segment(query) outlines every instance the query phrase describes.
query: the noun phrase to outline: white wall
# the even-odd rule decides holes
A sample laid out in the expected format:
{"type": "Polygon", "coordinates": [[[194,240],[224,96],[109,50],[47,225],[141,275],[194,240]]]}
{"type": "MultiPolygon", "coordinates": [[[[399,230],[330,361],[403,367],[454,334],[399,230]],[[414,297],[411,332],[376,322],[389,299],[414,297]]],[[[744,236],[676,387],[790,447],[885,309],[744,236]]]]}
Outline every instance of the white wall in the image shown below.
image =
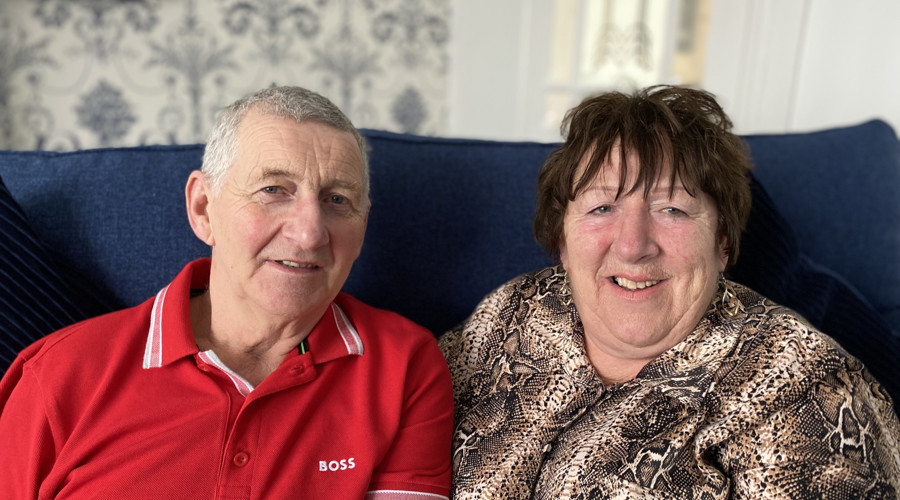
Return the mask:
{"type": "MultiPolygon", "coordinates": [[[[716,94],[733,119],[737,133],[801,131],[853,124],[878,117],[900,129],[900,27],[900,0],[713,0],[704,87],[716,94]]],[[[541,127],[549,52],[553,0],[453,0],[453,9],[448,136],[500,139],[556,141],[559,134],[541,127]]]]}
{"type": "Polygon", "coordinates": [[[900,30],[895,26],[900,19],[900,3],[895,0],[859,0],[852,2],[832,0],[714,0],[710,34],[710,41],[704,87],[720,96],[724,106],[734,119],[737,130],[743,133],[801,131],[853,124],[875,118],[884,119],[896,127],[900,126],[900,30]]]}
{"type": "Polygon", "coordinates": [[[452,0],[448,114],[448,131],[450,136],[502,139],[521,139],[533,137],[540,124],[542,91],[549,60],[552,0],[452,0]]]}
{"type": "Polygon", "coordinates": [[[900,2],[893,0],[859,0],[852,2],[833,0],[812,0],[795,101],[795,116],[791,124],[793,129],[808,129],[860,121],[875,117],[884,119],[900,130],[900,25],[900,2]]]}

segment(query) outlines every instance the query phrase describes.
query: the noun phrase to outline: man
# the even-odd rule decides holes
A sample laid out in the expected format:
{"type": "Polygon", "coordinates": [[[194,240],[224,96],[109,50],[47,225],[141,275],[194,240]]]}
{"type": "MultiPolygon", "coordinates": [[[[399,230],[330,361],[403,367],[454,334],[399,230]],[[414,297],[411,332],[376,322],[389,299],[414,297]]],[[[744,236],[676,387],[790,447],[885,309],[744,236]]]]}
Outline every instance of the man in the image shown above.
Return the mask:
{"type": "Polygon", "coordinates": [[[361,250],[369,211],[367,160],[364,140],[346,117],[326,98],[299,87],[266,89],[239,100],[224,111],[207,144],[202,169],[190,175],[185,189],[188,217],[195,234],[212,248],[211,258],[190,262],[172,283],[142,305],[79,323],[47,337],[23,351],[0,384],[0,498],[391,498],[444,498],[448,493],[452,399],[449,371],[430,332],[395,314],[369,307],[339,292],[361,250]]]}

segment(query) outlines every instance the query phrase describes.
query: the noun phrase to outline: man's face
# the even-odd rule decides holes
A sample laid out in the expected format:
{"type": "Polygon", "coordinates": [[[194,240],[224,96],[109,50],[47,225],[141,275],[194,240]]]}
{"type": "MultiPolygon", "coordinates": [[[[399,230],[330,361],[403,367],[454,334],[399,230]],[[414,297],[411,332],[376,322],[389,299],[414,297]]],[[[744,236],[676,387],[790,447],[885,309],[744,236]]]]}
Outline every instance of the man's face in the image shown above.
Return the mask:
{"type": "Polygon", "coordinates": [[[254,315],[262,314],[289,320],[317,320],[340,290],[361,250],[367,221],[369,203],[364,192],[362,159],[356,140],[351,134],[314,122],[300,123],[250,110],[238,128],[238,146],[236,160],[227,173],[221,193],[210,193],[208,206],[209,230],[208,244],[212,246],[211,292],[223,298],[225,307],[236,307],[254,315]]]}

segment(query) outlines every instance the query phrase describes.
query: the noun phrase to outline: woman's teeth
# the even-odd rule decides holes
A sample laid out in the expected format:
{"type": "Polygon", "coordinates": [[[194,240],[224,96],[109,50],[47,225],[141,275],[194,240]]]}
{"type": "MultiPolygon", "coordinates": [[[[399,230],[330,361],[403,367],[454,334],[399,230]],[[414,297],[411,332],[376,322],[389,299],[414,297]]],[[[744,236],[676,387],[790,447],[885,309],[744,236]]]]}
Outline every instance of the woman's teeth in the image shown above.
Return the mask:
{"type": "Polygon", "coordinates": [[[659,283],[661,281],[657,280],[642,281],[638,282],[632,281],[626,278],[618,277],[613,277],[614,282],[619,286],[631,290],[642,289],[653,286],[659,283]]]}

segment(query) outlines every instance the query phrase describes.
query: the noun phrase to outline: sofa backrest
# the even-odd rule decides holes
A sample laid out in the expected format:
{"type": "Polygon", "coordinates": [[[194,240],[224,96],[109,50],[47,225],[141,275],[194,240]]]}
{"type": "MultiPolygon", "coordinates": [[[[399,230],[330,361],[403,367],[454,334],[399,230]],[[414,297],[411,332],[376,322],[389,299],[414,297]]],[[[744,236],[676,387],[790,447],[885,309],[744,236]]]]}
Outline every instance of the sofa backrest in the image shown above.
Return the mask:
{"type": "Polygon", "coordinates": [[[880,120],[873,120],[863,124],[805,133],[754,135],[745,137],[756,165],[754,174],[765,187],[779,211],[790,223],[796,234],[800,250],[814,261],[838,273],[862,293],[896,330],[900,331],[900,143],[892,126],[880,120]]]}
{"type": "MultiPolygon", "coordinates": [[[[895,202],[900,183],[896,136],[883,121],[816,133],[746,137],[755,161],[754,206],[733,277],[777,301],[795,309],[847,347],[900,396],[900,377],[896,377],[896,359],[900,359],[900,334],[891,331],[885,320],[900,307],[900,203],[895,202]]],[[[363,249],[344,290],[369,304],[400,312],[439,335],[464,319],[486,293],[518,274],[553,264],[534,241],[531,230],[537,172],[556,144],[434,138],[364,130],[371,147],[372,208],[363,249]]],[[[0,176],[55,260],[52,264],[79,287],[105,299],[107,308],[135,305],[155,295],[189,260],[209,255],[209,249],[193,235],[185,216],[184,185],[189,172],[200,167],[203,145],[84,150],[66,153],[0,151],[0,176]]]]}

